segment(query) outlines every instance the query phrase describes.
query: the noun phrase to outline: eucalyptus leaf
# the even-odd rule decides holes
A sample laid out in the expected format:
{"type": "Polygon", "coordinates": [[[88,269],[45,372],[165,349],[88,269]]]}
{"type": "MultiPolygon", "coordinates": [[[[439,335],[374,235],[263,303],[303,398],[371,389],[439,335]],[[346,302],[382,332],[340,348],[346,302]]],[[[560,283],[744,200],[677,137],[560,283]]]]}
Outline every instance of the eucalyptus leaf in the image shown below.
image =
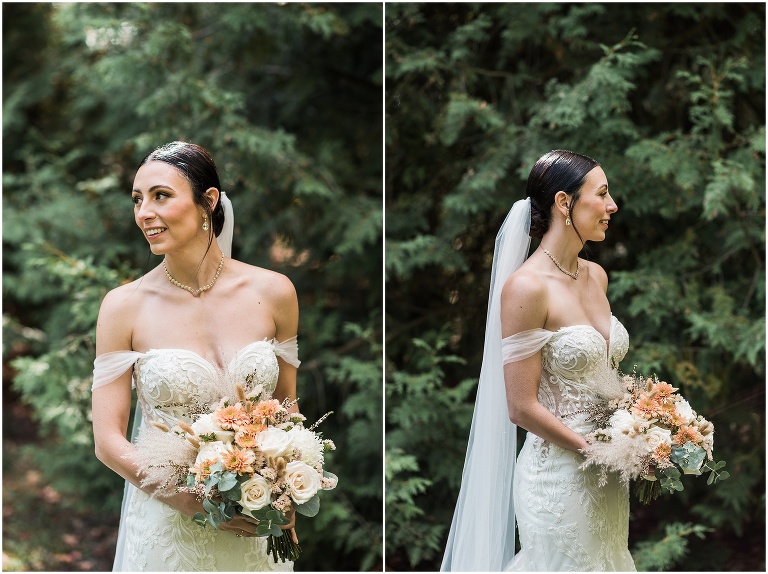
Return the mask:
{"type": "Polygon", "coordinates": [[[231,489],[238,485],[237,477],[234,473],[228,472],[224,472],[221,477],[218,484],[219,490],[223,492],[231,489]]]}
{"type": "Polygon", "coordinates": [[[309,517],[313,517],[317,515],[319,511],[320,507],[320,500],[319,493],[316,493],[310,500],[303,504],[295,506],[296,513],[309,517]]]}
{"type": "Polygon", "coordinates": [[[218,517],[214,514],[208,514],[207,518],[209,523],[214,527],[212,528],[218,529],[219,525],[221,522],[218,517]]]}
{"type": "Polygon", "coordinates": [[[208,498],[205,498],[202,503],[203,507],[207,512],[212,513],[218,513],[218,505],[208,498]]]}
{"type": "Polygon", "coordinates": [[[269,521],[268,514],[272,507],[267,506],[260,509],[250,511],[250,515],[254,518],[259,521],[269,521]]]}
{"type": "Polygon", "coordinates": [[[236,483],[232,488],[225,490],[221,490],[221,486],[219,489],[223,497],[229,500],[234,501],[239,501],[241,497],[241,490],[240,485],[236,483]]]}
{"type": "Polygon", "coordinates": [[[664,477],[665,476],[670,478],[679,479],[681,475],[679,470],[677,468],[673,467],[668,467],[663,470],[664,477]]]}
{"type": "Polygon", "coordinates": [[[676,445],[672,446],[670,458],[672,461],[680,466],[685,474],[693,474],[697,475],[701,473],[700,469],[704,461],[706,454],[705,450],[689,441],[681,446],[676,445]]]}
{"type": "Polygon", "coordinates": [[[280,511],[275,509],[270,509],[266,514],[266,518],[271,522],[282,525],[287,524],[291,521],[280,511]]]}

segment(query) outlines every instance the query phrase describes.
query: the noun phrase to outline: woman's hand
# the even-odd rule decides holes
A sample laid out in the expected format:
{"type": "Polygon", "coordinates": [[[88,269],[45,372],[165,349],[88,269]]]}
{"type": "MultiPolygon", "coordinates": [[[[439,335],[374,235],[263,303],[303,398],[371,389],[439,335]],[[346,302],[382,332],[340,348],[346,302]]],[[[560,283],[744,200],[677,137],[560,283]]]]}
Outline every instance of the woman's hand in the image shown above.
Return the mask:
{"type": "MultiPolygon", "coordinates": [[[[242,537],[254,537],[258,523],[256,520],[245,515],[238,515],[230,521],[220,523],[219,529],[232,532],[237,536],[242,537]]],[[[284,516],[289,519],[289,523],[279,526],[283,530],[290,530],[291,537],[294,543],[298,544],[298,539],[294,529],[295,525],[295,510],[292,510],[284,516]]]]}
{"type": "Polygon", "coordinates": [[[286,530],[290,530],[290,534],[292,539],[295,544],[298,544],[298,540],[297,535],[295,529],[295,511],[293,508],[285,515],[288,520],[289,518],[289,523],[280,526],[281,529],[286,530]]]}
{"type": "Polygon", "coordinates": [[[219,530],[229,531],[239,537],[256,537],[256,532],[257,522],[244,515],[237,515],[232,520],[219,523],[219,530]]]}

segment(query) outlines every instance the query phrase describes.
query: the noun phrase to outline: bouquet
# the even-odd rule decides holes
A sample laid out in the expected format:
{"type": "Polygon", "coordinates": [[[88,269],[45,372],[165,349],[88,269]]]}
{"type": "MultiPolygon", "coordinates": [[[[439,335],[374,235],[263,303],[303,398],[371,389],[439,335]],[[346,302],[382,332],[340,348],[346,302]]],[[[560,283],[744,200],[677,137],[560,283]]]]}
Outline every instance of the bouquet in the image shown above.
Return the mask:
{"type": "Polygon", "coordinates": [[[198,513],[192,519],[203,527],[209,524],[215,528],[239,514],[250,517],[258,522],[255,535],[268,537],[267,552],[273,555],[275,561],[297,560],[302,549],[279,527],[291,521],[285,516],[292,511],[310,517],[319,513],[319,491],[334,489],[338,481],[336,476],[324,470],[324,452],[335,449],[334,443],[313,430],[331,413],[327,413],[312,426],[304,428],[304,415],[288,412],[297,401],[269,399],[259,400],[258,390],[247,397],[242,386],[237,385],[238,401],[232,402],[225,398],[211,408],[201,408],[190,425],[180,421],[171,427],[160,422],[153,422],[142,432],[137,443],[138,459],[146,473],[141,486],[152,485],[159,496],[183,492],[195,493],[201,501],[206,514],[198,513]]]}
{"type": "Polygon", "coordinates": [[[600,467],[600,484],[605,485],[608,470],[617,471],[623,481],[637,480],[635,491],[641,502],[648,504],[665,490],[671,493],[683,490],[680,473],[696,475],[709,471],[708,485],[727,478],[730,474],[723,470],[725,461],[713,462],[714,425],[696,413],[675,387],[654,377],[645,378],[634,373],[622,377],[625,391],[622,397],[591,408],[590,419],[600,427],[585,437],[589,444],[582,452],[586,455],[585,467],[594,464],[600,467]]]}

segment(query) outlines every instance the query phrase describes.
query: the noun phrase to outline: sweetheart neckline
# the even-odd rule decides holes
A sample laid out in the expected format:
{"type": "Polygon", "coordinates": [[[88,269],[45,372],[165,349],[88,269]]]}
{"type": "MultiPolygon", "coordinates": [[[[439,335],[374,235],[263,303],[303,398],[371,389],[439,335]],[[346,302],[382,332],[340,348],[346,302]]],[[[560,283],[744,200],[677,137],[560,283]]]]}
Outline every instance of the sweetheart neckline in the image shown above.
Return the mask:
{"type": "MultiPolygon", "coordinates": [[[[544,329],[554,334],[562,331],[567,329],[580,328],[587,328],[592,330],[598,334],[608,345],[613,337],[609,336],[607,339],[600,330],[590,324],[576,324],[574,325],[569,325],[561,327],[554,331],[544,329]]],[[[609,332],[612,332],[614,325],[614,320],[619,321],[612,314],[609,328],[609,332]]]]}
{"type": "MultiPolygon", "coordinates": [[[[538,331],[543,331],[553,335],[558,333],[567,329],[582,328],[587,328],[592,330],[598,334],[606,343],[610,343],[611,338],[610,334],[607,339],[597,328],[590,324],[576,324],[570,325],[563,326],[555,330],[541,328],[537,328],[519,332],[502,338],[502,341],[526,333],[538,331]]],[[[611,320],[609,330],[612,333],[614,326],[614,322],[621,324],[620,321],[611,313],[611,320]]]]}
{"type": "Polygon", "coordinates": [[[217,364],[199,353],[190,349],[178,348],[151,348],[147,351],[140,354],[147,355],[154,352],[167,351],[179,351],[189,353],[195,356],[206,363],[210,366],[219,371],[226,371],[241,354],[251,347],[264,343],[274,348],[274,337],[271,342],[266,338],[263,340],[255,341],[245,346],[234,354],[231,360],[228,361],[225,366],[221,367],[217,364]]]}

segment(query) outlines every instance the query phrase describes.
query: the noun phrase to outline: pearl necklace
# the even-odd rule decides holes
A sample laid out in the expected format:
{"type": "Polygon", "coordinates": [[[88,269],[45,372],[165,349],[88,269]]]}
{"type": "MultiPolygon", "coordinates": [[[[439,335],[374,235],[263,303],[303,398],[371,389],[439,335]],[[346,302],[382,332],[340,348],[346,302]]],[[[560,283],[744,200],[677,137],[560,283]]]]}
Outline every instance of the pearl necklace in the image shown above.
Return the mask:
{"type": "Polygon", "coordinates": [[[191,293],[195,298],[205,291],[210,290],[217,280],[222,270],[225,256],[222,253],[222,257],[216,273],[214,277],[210,283],[198,289],[195,289],[181,283],[171,276],[167,268],[165,260],[163,262],[164,270],[169,281],[174,285],[191,293]]]}
{"type": "Polygon", "coordinates": [[[558,268],[562,272],[575,280],[577,279],[581,268],[577,257],[577,269],[575,272],[571,272],[565,269],[546,248],[543,248],[544,253],[548,255],[558,268]]]}

